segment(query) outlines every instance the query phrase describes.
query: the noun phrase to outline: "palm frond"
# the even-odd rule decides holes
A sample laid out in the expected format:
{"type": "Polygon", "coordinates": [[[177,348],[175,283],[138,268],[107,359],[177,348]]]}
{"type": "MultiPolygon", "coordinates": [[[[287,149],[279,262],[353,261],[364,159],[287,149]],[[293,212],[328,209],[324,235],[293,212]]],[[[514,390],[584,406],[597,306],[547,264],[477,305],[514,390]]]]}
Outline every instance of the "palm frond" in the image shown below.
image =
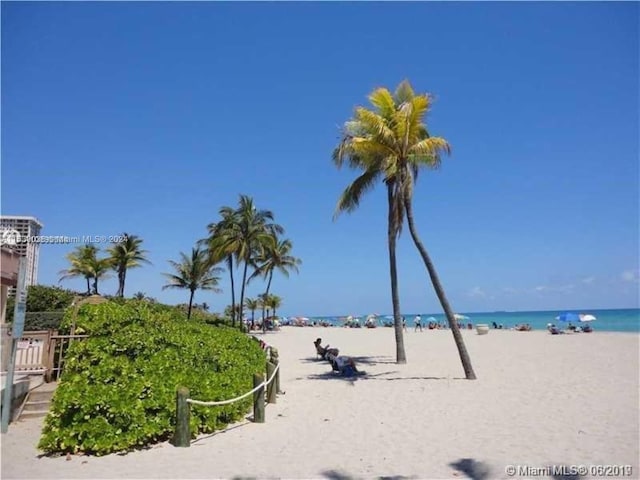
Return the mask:
{"type": "Polygon", "coordinates": [[[361,198],[365,193],[373,188],[379,175],[379,171],[375,169],[369,169],[364,172],[354,180],[354,182],[345,189],[337,203],[334,215],[334,220],[343,212],[351,213],[358,207],[361,198]]]}
{"type": "Polygon", "coordinates": [[[378,110],[381,116],[386,117],[390,117],[395,110],[395,102],[392,94],[388,89],[383,87],[384,88],[378,88],[371,93],[368,98],[372,105],[374,105],[378,110]]]}
{"type": "Polygon", "coordinates": [[[411,101],[411,100],[415,95],[414,91],[409,81],[405,78],[398,86],[394,94],[394,99],[397,106],[403,103],[411,101]]]}

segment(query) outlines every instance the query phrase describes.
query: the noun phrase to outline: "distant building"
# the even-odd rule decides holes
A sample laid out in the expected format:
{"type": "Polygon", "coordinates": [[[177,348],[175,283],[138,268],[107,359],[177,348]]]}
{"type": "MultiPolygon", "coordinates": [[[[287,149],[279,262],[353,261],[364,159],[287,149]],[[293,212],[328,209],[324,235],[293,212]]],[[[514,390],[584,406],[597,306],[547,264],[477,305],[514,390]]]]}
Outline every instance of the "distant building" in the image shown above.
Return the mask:
{"type": "MultiPolygon", "coordinates": [[[[27,262],[26,269],[26,285],[28,286],[37,284],[39,249],[40,245],[39,242],[29,241],[30,238],[41,235],[41,231],[43,224],[35,218],[30,216],[8,216],[2,215],[0,218],[0,240],[4,248],[10,249],[19,255],[26,257],[27,262]]],[[[10,292],[13,293],[13,287],[10,292]]]]}

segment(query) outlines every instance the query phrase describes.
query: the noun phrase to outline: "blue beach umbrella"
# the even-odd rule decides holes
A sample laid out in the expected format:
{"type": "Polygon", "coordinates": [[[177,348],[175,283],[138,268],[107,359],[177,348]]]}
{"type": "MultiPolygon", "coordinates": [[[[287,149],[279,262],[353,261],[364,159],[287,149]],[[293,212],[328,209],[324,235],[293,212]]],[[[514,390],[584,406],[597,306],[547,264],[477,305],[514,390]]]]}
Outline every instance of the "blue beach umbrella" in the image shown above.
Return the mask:
{"type": "Polygon", "coordinates": [[[564,322],[579,322],[581,317],[577,314],[572,312],[565,312],[556,317],[556,321],[557,320],[564,322]]]}

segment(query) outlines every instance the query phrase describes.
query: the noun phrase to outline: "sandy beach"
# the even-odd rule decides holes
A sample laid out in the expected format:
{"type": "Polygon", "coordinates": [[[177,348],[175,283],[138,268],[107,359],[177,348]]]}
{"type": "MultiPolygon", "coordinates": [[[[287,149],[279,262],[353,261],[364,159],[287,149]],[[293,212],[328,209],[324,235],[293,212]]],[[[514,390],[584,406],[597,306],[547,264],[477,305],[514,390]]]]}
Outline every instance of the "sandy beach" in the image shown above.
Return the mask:
{"type": "MultiPolygon", "coordinates": [[[[27,420],[11,424],[9,433],[2,436],[2,479],[77,478],[334,478],[513,478],[506,466],[515,465],[515,477],[537,477],[524,469],[556,465],[631,465],[631,475],[616,478],[639,478],[639,334],[607,333],[552,335],[542,331],[522,332],[492,330],[488,335],[478,336],[473,330],[463,332],[478,380],[465,381],[450,331],[405,332],[408,365],[396,365],[393,329],[289,328],[259,336],[280,350],[282,394],[275,405],[267,405],[266,424],[245,422],[231,426],[225,431],[194,440],[190,448],[176,448],[166,442],[148,450],[104,457],[38,458],[36,445],[43,420],[27,420]],[[333,374],[328,363],[317,359],[311,342],[317,337],[355,358],[365,375],[348,379],[333,374]]],[[[610,476],[591,470],[590,478],[610,476]]]]}

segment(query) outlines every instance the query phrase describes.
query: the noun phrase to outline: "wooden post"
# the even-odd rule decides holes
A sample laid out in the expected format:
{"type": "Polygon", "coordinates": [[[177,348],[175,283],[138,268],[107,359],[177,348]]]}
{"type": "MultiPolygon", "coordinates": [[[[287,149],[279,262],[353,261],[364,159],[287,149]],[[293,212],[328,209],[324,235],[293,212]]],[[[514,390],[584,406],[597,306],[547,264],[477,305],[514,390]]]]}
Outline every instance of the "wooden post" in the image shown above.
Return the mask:
{"type": "Polygon", "coordinates": [[[46,354],[46,365],[45,382],[49,383],[53,380],[53,376],[55,359],[55,349],[58,342],[53,336],[57,336],[59,331],[50,329],[48,339],[48,346],[46,354]]]}
{"type": "MultiPolygon", "coordinates": [[[[267,386],[267,403],[274,404],[276,403],[276,381],[275,376],[267,386]]],[[[266,372],[267,380],[271,378],[275,370],[275,365],[270,362],[266,362],[266,372]]]]}
{"type": "Polygon", "coordinates": [[[189,389],[185,387],[180,387],[177,389],[176,402],[176,428],[172,444],[176,447],[190,447],[191,434],[190,431],[190,405],[187,401],[189,394],[189,389]]]}
{"type": "MultiPolygon", "coordinates": [[[[254,392],[253,399],[253,404],[254,416],[253,421],[256,423],[265,423],[265,396],[264,385],[254,392]]],[[[260,385],[264,382],[264,376],[260,374],[254,374],[253,381],[254,389],[260,385]]]]}
{"type": "MultiPolygon", "coordinates": [[[[279,358],[277,349],[276,349],[272,347],[271,350],[271,361],[275,366],[279,365],[279,358]]],[[[276,393],[278,394],[282,393],[280,386],[280,371],[279,367],[277,373],[276,371],[275,381],[275,385],[276,393]]]]}

